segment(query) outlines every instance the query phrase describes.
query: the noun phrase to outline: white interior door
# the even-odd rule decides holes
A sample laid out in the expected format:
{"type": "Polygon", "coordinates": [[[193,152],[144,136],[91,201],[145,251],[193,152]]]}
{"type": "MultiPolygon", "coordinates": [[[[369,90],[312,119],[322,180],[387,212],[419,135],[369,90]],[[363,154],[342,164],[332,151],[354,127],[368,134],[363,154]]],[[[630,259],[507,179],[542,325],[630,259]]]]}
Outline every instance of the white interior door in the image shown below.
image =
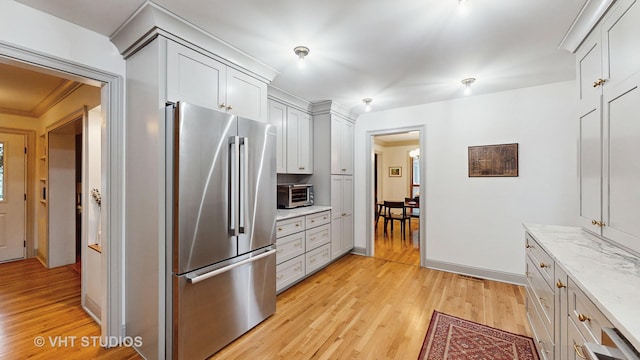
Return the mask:
{"type": "Polygon", "coordinates": [[[0,262],[25,258],[25,151],[25,135],[0,133],[0,256],[0,262]]]}

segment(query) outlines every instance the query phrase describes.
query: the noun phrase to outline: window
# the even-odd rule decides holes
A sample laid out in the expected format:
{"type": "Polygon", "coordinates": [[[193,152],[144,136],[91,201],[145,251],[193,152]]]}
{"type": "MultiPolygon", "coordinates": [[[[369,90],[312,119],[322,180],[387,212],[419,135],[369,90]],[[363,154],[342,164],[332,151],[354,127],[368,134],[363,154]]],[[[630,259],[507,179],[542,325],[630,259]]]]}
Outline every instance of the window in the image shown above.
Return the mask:
{"type": "Polygon", "coordinates": [[[410,191],[411,197],[415,197],[420,195],[420,158],[416,156],[411,158],[412,165],[411,170],[411,186],[410,191]]]}

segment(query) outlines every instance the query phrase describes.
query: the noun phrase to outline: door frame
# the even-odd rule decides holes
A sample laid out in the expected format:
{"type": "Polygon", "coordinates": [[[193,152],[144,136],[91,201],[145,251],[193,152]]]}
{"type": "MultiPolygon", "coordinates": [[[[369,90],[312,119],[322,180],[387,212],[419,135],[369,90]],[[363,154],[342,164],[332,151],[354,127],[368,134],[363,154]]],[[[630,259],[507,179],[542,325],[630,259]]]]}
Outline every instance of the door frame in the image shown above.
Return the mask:
{"type": "Polygon", "coordinates": [[[123,273],[124,205],[123,193],[124,185],[124,144],[124,80],[122,76],[4,42],[0,40],[0,61],[17,66],[35,68],[40,71],[94,86],[101,87],[101,102],[105,116],[105,126],[103,132],[102,152],[104,161],[102,174],[104,191],[103,202],[103,220],[106,225],[103,229],[103,249],[104,259],[102,269],[102,281],[104,285],[103,312],[101,331],[102,336],[111,336],[121,338],[124,334],[124,295],[123,273]]]}
{"type": "Polygon", "coordinates": [[[25,146],[27,149],[25,163],[25,192],[26,196],[25,213],[25,237],[26,243],[24,259],[35,256],[34,244],[35,222],[36,217],[34,193],[36,182],[35,168],[36,132],[35,130],[20,129],[0,127],[0,133],[23,135],[25,138],[25,146]]]}
{"type": "Polygon", "coordinates": [[[420,213],[419,221],[420,227],[419,231],[420,257],[420,267],[427,267],[427,235],[426,229],[427,219],[426,204],[428,200],[426,187],[426,125],[411,126],[378,130],[370,130],[366,132],[366,153],[370,157],[366,164],[366,217],[366,256],[374,256],[375,233],[373,227],[375,220],[375,193],[373,188],[375,147],[374,144],[374,137],[378,135],[387,135],[415,131],[419,131],[420,165],[420,197],[421,199],[419,207],[420,213]]]}

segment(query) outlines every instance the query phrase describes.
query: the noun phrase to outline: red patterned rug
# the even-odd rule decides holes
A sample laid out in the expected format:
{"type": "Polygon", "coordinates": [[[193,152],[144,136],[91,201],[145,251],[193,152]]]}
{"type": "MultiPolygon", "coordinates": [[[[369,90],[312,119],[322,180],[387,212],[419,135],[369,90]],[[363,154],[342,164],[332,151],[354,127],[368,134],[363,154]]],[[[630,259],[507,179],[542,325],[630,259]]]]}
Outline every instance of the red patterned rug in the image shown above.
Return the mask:
{"type": "Polygon", "coordinates": [[[430,323],[418,360],[539,360],[537,352],[532,338],[508,332],[438,312],[434,310],[430,323]]]}

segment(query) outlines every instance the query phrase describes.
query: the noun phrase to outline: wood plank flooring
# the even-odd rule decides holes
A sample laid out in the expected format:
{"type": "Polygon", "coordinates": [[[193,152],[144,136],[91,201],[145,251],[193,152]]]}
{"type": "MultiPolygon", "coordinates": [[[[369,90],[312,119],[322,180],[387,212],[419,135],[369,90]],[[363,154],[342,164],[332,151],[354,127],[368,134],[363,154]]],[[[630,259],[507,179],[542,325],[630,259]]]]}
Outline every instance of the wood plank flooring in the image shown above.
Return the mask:
{"type": "Polygon", "coordinates": [[[80,275],[70,267],[64,266],[47,270],[36,258],[26,260],[0,264],[0,359],[119,359],[141,359],[132,348],[122,347],[107,350],[98,346],[82,346],[82,337],[86,337],[87,345],[92,345],[93,337],[100,336],[100,326],[84,312],[80,304],[81,285],[80,275]],[[43,337],[44,345],[40,347],[35,346],[37,336],[43,337]]]}
{"type": "Polygon", "coordinates": [[[322,271],[279,295],[276,314],[216,354],[213,359],[416,359],[428,327],[432,311],[436,310],[512,332],[531,336],[527,323],[524,304],[524,288],[491,281],[471,279],[452,274],[384,260],[353,255],[347,255],[322,271]]]}
{"type": "MultiPolygon", "coordinates": [[[[277,313],[216,354],[213,359],[416,359],[434,309],[508,331],[531,336],[524,310],[524,288],[490,281],[469,279],[457,275],[375,258],[348,255],[278,296],[277,313]]],[[[54,347],[49,344],[40,348],[34,345],[34,336],[98,336],[100,329],[80,307],[80,280],[77,274],[68,268],[44,269],[36,259],[0,265],[0,359],[33,359],[141,359],[131,348],[123,347],[112,349],[76,346],[54,347]]]]}
{"type": "Polygon", "coordinates": [[[374,257],[376,258],[418,266],[420,265],[419,240],[419,218],[412,219],[410,230],[407,222],[406,236],[403,240],[399,224],[396,222],[393,234],[389,224],[386,235],[384,232],[384,219],[380,218],[378,224],[375,228],[374,235],[374,257]]]}

